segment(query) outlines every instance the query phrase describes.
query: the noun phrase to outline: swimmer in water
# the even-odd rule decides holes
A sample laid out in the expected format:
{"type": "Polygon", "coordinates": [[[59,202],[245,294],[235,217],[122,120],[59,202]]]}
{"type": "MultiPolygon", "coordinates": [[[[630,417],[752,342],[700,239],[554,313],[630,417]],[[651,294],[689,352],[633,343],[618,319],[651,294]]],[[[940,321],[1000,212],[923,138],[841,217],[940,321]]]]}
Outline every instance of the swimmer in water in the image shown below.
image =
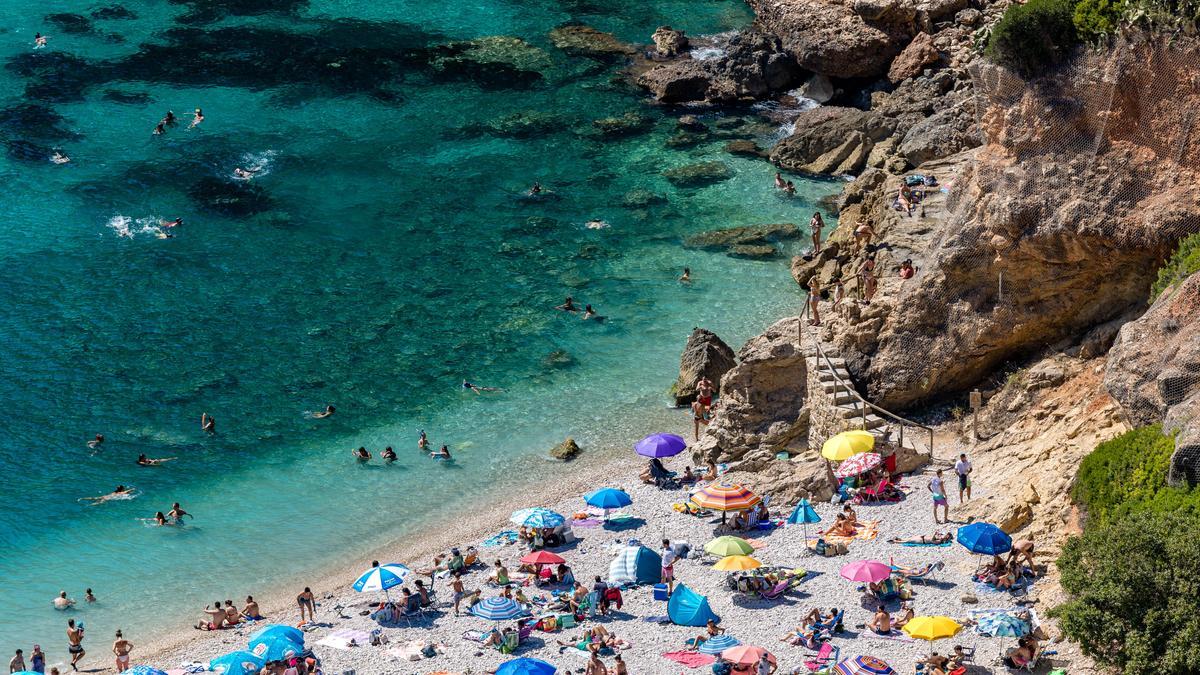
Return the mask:
{"type": "Polygon", "coordinates": [[[157,466],[169,461],[176,459],[176,457],[162,458],[148,458],[144,453],[139,455],[136,463],[141,466],[157,466]]]}
{"type": "Polygon", "coordinates": [[[249,180],[253,178],[259,170],[255,169],[244,169],[240,167],[235,167],[233,173],[235,177],[244,180],[249,180]]]}
{"type": "Polygon", "coordinates": [[[43,36],[40,32],[35,32],[35,49],[44,48],[47,44],[47,36],[43,36]]]}
{"type": "Polygon", "coordinates": [[[336,410],[334,406],[330,405],[327,405],[324,411],[316,413],[312,413],[312,417],[315,419],[321,419],[326,418],[334,414],[336,410]]]}
{"type": "Polygon", "coordinates": [[[774,180],[776,189],[786,189],[786,181],[782,177],[780,172],[777,172],[774,180]]]}
{"type": "Polygon", "coordinates": [[[172,523],[169,523],[164,513],[160,511],[155,513],[154,519],[153,519],[158,526],[168,526],[172,523]]]}
{"type": "Polygon", "coordinates": [[[370,461],[371,455],[364,446],[352,451],[352,455],[360,462],[365,462],[370,461]]]}
{"type": "Polygon", "coordinates": [[[462,388],[472,390],[475,394],[480,394],[485,391],[490,392],[503,391],[502,389],[493,387],[481,387],[473,384],[466,380],[464,380],[462,384],[462,388]]]}
{"type": "Polygon", "coordinates": [[[69,157],[65,155],[62,151],[56,149],[50,159],[51,162],[57,164],[65,164],[71,161],[69,157]]]}
{"type": "Polygon", "coordinates": [[[558,306],[554,308],[562,311],[573,312],[578,311],[578,309],[573,303],[573,299],[571,296],[567,296],[563,304],[558,306]]]}
{"type": "Polygon", "coordinates": [[[87,442],[88,447],[93,450],[99,450],[101,445],[104,443],[104,436],[101,434],[96,434],[95,438],[87,442]]]}
{"type": "Polygon", "coordinates": [[[443,444],[439,451],[429,453],[431,457],[449,460],[451,456],[447,445],[443,444]]]}
{"type": "Polygon", "coordinates": [[[171,228],[179,226],[183,224],[183,218],[176,218],[175,220],[171,221],[160,220],[159,225],[166,228],[171,228]]]}
{"type": "Polygon", "coordinates": [[[395,452],[391,446],[387,446],[384,450],[381,455],[383,460],[390,463],[396,460],[397,456],[395,452]]]}
{"type": "Polygon", "coordinates": [[[82,497],[78,501],[86,501],[90,502],[94,505],[114,499],[118,499],[132,494],[135,488],[118,485],[113,492],[103,495],[92,497],[82,497]]]}
{"type": "Polygon", "coordinates": [[[679,278],[679,282],[691,284],[690,267],[685,267],[681,276],[679,278]]]}
{"type": "Polygon", "coordinates": [[[182,524],[183,517],[186,516],[194,518],[191,514],[182,509],[179,503],[175,502],[172,506],[171,510],[166,514],[168,519],[169,519],[175,524],[182,524]]]}
{"type": "Polygon", "coordinates": [[[165,132],[165,123],[160,121],[154,128],[151,135],[163,135],[165,132]]]}
{"type": "Polygon", "coordinates": [[[194,128],[204,121],[204,116],[202,112],[201,108],[197,107],[195,110],[192,122],[189,126],[189,129],[194,128]]]}
{"type": "Polygon", "coordinates": [[[786,193],[790,196],[794,196],[796,193],[796,189],[792,181],[787,181],[786,185],[784,189],[786,193]]]}
{"type": "Polygon", "coordinates": [[[540,194],[542,191],[542,187],[540,183],[535,181],[527,193],[531,196],[540,194]]]}
{"type": "Polygon", "coordinates": [[[215,418],[210,416],[206,412],[202,413],[201,426],[203,431],[209,434],[215,434],[215,418]]]}
{"type": "Polygon", "coordinates": [[[425,431],[421,430],[419,435],[418,444],[419,449],[423,451],[428,449],[429,443],[425,431]]]}
{"type": "Polygon", "coordinates": [[[584,312],[582,316],[582,320],[587,320],[592,319],[596,317],[596,313],[590,304],[586,304],[584,312]]]}
{"type": "Polygon", "coordinates": [[[599,219],[591,219],[586,224],[587,229],[604,229],[609,227],[609,225],[606,221],[599,219]]]}

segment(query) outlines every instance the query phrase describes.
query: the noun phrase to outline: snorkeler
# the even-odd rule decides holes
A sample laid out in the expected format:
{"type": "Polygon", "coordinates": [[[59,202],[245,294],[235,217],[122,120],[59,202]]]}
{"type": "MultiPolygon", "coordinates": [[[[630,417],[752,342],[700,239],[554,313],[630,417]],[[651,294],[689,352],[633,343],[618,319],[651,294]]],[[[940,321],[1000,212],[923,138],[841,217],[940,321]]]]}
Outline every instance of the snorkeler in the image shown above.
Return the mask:
{"type": "Polygon", "coordinates": [[[370,460],[371,454],[367,451],[365,447],[360,447],[352,452],[352,455],[360,462],[366,462],[370,460]]]}
{"type": "Polygon", "coordinates": [[[578,309],[573,303],[573,299],[571,296],[567,296],[563,304],[554,308],[562,311],[573,312],[578,311],[578,309]]]}
{"type": "Polygon", "coordinates": [[[463,380],[462,384],[462,388],[472,390],[474,393],[479,394],[483,392],[490,392],[503,391],[503,389],[494,387],[481,387],[473,384],[466,380],[463,380]]]}
{"type": "Polygon", "coordinates": [[[168,126],[173,126],[177,124],[178,120],[173,111],[169,110],[161,120],[161,124],[168,126]]]}
{"type": "Polygon", "coordinates": [[[381,454],[383,460],[390,463],[396,460],[397,456],[395,452],[391,446],[387,446],[381,454]]]}
{"type": "Polygon", "coordinates": [[[327,405],[324,411],[316,413],[312,413],[312,417],[315,419],[321,419],[326,418],[332,415],[336,412],[336,408],[331,405],[327,405]]]}
{"type": "Polygon", "coordinates": [[[444,459],[448,460],[451,459],[451,455],[448,449],[448,445],[443,444],[439,451],[433,452],[430,453],[430,456],[434,458],[444,459]]]}
{"type": "Polygon", "coordinates": [[[418,448],[423,451],[428,450],[429,442],[427,438],[425,430],[420,430],[418,442],[418,448]]]}
{"type": "Polygon", "coordinates": [[[105,439],[102,434],[96,434],[94,439],[87,442],[87,446],[93,450],[99,450],[105,439]]]}
{"type": "Polygon", "coordinates": [[[188,128],[194,128],[204,121],[204,116],[200,107],[196,107],[192,121],[188,128]]]}
{"type": "Polygon", "coordinates": [[[209,434],[215,434],[215,418],[210,416],[206,412],[202,413],[201,427],[203,431],[209,434]]]}
{"type": "Polygon", "coordinates": [[[93,504],[99,504],[114,499],[125,497],[133,493],[134,487],[127,487],[123,485],[118,485],[113,492],[103,495],[92,497],[83,497],[77,501],[87,501],[93,504]]]}
{"type": "Polygon", "coordinates": [[[148,458],[144,453],[139,455],[136,463],[140,466],[157,466],[169,461],[176,459],[176,457],[162,458],[148,458]]]}
{"type": "Polygon", "coordinates": [[[152,135],[163,135],[165,132],[165,126],[164,122],[160,121],[161,122],[157,123],[152,132],[152,135]]]}

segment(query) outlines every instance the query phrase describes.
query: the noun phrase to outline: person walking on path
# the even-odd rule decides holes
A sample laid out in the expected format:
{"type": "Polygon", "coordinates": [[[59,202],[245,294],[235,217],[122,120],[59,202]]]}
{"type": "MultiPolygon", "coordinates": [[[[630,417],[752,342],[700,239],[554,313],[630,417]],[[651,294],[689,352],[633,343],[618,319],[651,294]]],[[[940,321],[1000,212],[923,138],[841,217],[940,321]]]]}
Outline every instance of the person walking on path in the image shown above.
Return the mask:
{"type": "Polygon", "coordinates": [[[962,453],[953,467],[958,476],[960,506],[964,501],[964,494],[966,499],[969,500],[971,496],[971,486],[970,475],[973,469],[972,464],[969,462],[965,453],[962,453]]]}
{"type": "Polygon", "coordinates": [[[675,552],[667,538],[662,541],[661,560],[661,582],[667,585],[667,592],[669,596],[673,592],[674,574],[673,565],[676,558],[675,552]]]}
{"type": "Polygon", "coordinates": [[[933,512],[936,524],[943,524],[948,522],[948,502],[944,485],[943,470],[938,469],[935,476],[930,480],[927,487],[932,494],[933,502],[933,512]],[[943,510],[943,520],[938,520],[938,509],[940,506],[943,510]]]}

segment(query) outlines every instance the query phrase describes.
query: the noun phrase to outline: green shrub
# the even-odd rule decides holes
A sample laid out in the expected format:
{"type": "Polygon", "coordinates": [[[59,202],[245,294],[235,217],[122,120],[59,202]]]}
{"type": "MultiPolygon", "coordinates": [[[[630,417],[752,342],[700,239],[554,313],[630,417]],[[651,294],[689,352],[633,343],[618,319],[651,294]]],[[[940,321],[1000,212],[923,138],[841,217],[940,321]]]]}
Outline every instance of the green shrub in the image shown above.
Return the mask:
{"type": "Polygon", "coordinates": [[[1125,0],[1080,0],[1074,10],[1073,22],[1080,39],[1092,41],[1114,35],[1118,29],[1125,7],[1125,0]]]}
{"type": "Polygon", "coordinates": [[[1200,270],[1200,232],[1188,236],[1181,240],[1176,251],[1163,267],[1159,269],[1157,279],[1151,289],[1151,303],[1155,300],[1169,287],[1173,284],[1200,270]]]}
{"type": "Polygon", "coordinates": [[[1159,424],[1132,430],[1100,445],[1082,461],[1072,495],[1075,501],[1084,507],[1089,522],[1100,524],[1141,511],[1190,513],[1200,516],[1200,490],[1168,487],[1166,479],[1174,446],[1173,438],[1163,434],[1159,424]]]}
{"type": "Polygon", "coordinates": [[[1063,634],[1079,643],[1085,653],[1127,675],[1181,675],[1195,672],[1200,661],[1200,622],[1195,620],[1200,603],[1200,537],[1196,536],[1200,521],[1195,516],[1155,512],[1144,512],[1097,526],[1089,526],[1082,536],[1069,539],[1057,563],[1062,585],[1072,600],[1053,609],[1051,615],[1059,618],[1063,634]]]}
{"type": "Polygon", "coordinates": [[[1194,30],[1200,22],[1200,0],[1127,0],[1123,17],[1127,22],[1144,26],[1156,30],[1174,31],[1181,30],[1185,31],[1194,30]]]}
{"type": "Polygon", "coordinates": [[[1075,7],[1073,0],[1029,0],[1028,4],[1015,4],[1010,6],[991,32],[984,52],[994,61],[1009,67],[1026,77],[1031,77],[1060,61],[1071,52],[1080,40],[1074,24],[1075,7]]]}

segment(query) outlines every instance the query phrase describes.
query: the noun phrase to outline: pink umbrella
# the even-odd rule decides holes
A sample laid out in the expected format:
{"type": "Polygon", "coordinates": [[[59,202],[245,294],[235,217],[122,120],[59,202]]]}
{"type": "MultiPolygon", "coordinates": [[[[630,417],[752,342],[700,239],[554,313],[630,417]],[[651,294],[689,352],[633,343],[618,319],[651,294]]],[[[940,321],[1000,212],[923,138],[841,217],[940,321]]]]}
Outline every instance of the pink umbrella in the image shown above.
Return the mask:
{"type": "Polygon", "coordinates": [[[840,478],[844,478],[863,474],[878,466],[882,463],[882,458],[880,454],[876,453],[861,453],[845,460],[840,464],[834,474],[840,478]]]}
{"type": "Polygon", "coordinates": [[[850,563],[841,568],[840,575],[847,580],[863,583],[874,583],[888,579],[891,575],[891,569],[889,565],[876,561],[864,560],[850,563]]]}
{"type": "Polygon", "coordinates": [[[763,648],[755,646],[736,646],[725,650],[720,654],[722,658],[731,663],[748,666],[752,666],[758,663],[765,653],[769,663],[778,664],[775,656],[763,648]]]}

